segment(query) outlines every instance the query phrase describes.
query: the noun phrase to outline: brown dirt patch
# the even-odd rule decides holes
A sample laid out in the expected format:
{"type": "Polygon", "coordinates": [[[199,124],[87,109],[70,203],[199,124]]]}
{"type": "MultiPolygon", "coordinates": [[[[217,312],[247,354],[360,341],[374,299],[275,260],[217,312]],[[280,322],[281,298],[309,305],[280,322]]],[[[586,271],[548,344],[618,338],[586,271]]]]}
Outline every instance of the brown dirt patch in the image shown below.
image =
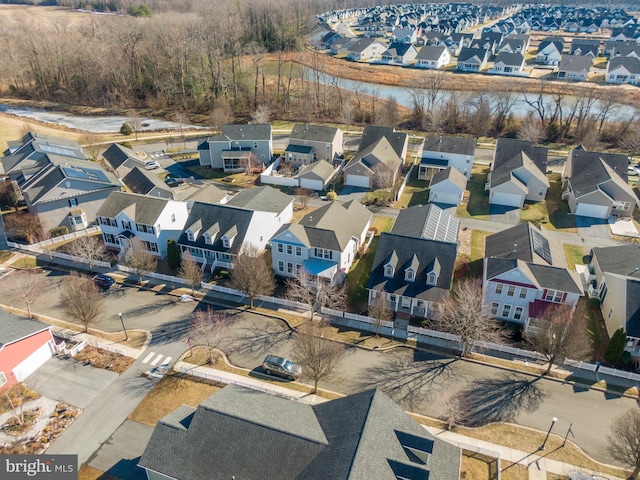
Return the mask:
{"type": "Polygon", "coordinates": [[[90,365],[97,368],[109,369],[118,373],[122,373],[125,371],[134,363],[135,359],[125,356],[120,355],[101,349],[96,348],[88,345],[82,350],[76,354],[74,358],[79,361],[85,363],[90,362],[90,365]]]}

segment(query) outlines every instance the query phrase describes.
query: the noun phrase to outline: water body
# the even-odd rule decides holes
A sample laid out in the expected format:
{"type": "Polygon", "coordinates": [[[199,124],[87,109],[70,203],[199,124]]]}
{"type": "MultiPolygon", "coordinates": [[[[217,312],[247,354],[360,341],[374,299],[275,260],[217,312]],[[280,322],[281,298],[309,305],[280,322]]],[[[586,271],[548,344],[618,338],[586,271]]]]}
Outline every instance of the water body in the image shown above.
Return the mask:
{"type": "MultiPolygon", "coordinates": [[[[383,99],[393,97],[398,104],[410,108],[414,107],[411,93],[407,87],[382,85],[361,81],[342,78],[304,67],[303,74],[309,81],[316,81],[316,74],[321,83],[338,87],[368,95],[373,95],[383,99]]],[[[606,116],[610,121],[636,114],[636,109],[630,105],[619,104],[615,108],[611,108],[606,116]]],[[[517,117],[523,117],[533,110],[525,101],[525,94],[519,93],[510,113],[517,117]]],[[[462,94],[462,99],[468,96],[473,97],[479,92],[455,92],[448,90],[443,90],[439,93],[437,104],[441,105],[445,103],[453,93],[462,94]]],[[[592,114],[596,116],[602,111],[600,102],[595,102],[591,110],[592,114]]],[[[570,106],[578,99],[573,96],[567,96],[563,101],[563,105],[570,106]]],[[[554,103],[552,95],[543,95],[545,104],[551,108],[554,103]]],[[[536,94],[527,94],[530,101],[537,98],[536,94]]],[[[611,94],[615,94],[615,87],[611,87],[611,94]]],[[[506,77],[496,76],[496,81],[506,77]]],[[[473,77],[469,76],[470,83],[473,77]]]]}
{"type": "MultiPolygon", "coordinates": [[[[110,116],[76,115],[33,108],[25,107],[17,107],[8,105],[0,104],[0,112],[6,113],[22,117],[35,119],[42,122],[57,125],[62,125],[70,128],[93,133],[118,133],[123,123],[131,121],[131,117],[121,116],[110,116]]],[[[190,125],[159,119],[140,117],[140,131],[178,130],[182,128],[190,128],[197,129],[206,127],[190,125]]]]}

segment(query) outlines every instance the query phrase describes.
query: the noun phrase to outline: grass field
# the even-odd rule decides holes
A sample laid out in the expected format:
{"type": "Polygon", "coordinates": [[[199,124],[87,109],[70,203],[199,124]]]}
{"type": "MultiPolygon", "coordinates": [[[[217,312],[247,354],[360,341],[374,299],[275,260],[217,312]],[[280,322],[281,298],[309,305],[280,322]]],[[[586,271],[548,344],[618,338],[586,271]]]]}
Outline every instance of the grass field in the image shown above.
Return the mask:
{"type": "Polygon", "coordinates": [[[469,198],[468,202],[463,202],[457,207],[456,216],[460,217],[473,218],[481,220],[489,220],[489,199],[485,189],[489,169],[484,166],[475,166],[472,171],[471,178],[467,185],[469,193],[469,198]]]}

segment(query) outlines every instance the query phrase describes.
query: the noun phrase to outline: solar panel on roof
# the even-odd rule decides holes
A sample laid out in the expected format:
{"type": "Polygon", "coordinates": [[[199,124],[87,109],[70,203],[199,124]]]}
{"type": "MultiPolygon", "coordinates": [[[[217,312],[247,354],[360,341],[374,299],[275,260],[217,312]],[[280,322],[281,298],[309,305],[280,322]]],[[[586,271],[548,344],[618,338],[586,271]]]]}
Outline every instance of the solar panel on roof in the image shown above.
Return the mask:
{"type": "Polygon", "coordinates": [[[94,180],[107,181],[106,177],[103,173],[98,170],[82,169],[78,168],[64,167],[62,169],[65,175],[70,178],[85,179],[94,180]]]}
{"type": "Polygon", "coordinates": [[[541,233],[535,230],[532,230],[532,237],[534,252],[544,259],[548,264],[552,264],[550,249],[548,240],[543,237],[541,233]]]}

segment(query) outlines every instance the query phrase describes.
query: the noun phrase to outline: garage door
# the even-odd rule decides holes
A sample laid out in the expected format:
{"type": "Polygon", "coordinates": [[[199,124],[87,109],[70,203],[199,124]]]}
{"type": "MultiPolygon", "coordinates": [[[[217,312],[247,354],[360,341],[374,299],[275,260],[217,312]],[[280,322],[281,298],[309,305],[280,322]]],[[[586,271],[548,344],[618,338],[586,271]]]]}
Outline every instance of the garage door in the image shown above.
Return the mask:
{"type": "Polygon", "coordinates": [[[429,202],[439,203],[451,205],[458,205],[460,202],[460,198],[457,194],[438,192],[430,191],[429,202]]]}
{"type": "Polygon", "coordinates": [[[604,219],[608,218],[608,207],[606,206],[595,205],[591,204],[579,203],[576,208],[575,215],[584,216],[595,218],[604,219]]]}
{"type": "Polygon", "coordinates": [[[521,207],[521,205],[523,198],[519,195],[500,192],[495,192],[491,195],[490,202],[491,204],[516,207],[521,207]]]}
{"type": "Polygon", "coordinates": [[[346,176],[345,185],[368,188],[370,187],[369,182],[369,178],[365,176],[347,174],[346,176]]]}
{"type": "Polygon", "coordinates": [[[306,188],[318,191],[324,190],[323,185],[321,180],[304,179],[300,179],[300,187],[305,188],[306,188]]]}
{"type": "Polygon", "coordinates": [[[39,348],[26,359],[16,366],[13,370],[14,375],[18,381],[22,381],[26,378],[48,360],[52,357],[52,350],[49,342],[39,348]]]}

